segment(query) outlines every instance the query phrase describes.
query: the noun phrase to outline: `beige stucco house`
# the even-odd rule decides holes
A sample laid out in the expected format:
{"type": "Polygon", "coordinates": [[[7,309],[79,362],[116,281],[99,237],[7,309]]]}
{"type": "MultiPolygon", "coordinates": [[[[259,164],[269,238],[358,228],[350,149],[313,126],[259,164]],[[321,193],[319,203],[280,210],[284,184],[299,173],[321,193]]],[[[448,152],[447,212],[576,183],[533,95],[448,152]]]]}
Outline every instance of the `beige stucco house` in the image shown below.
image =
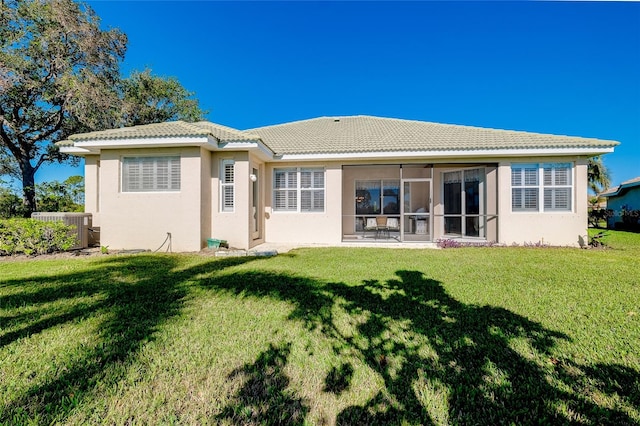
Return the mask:
{"type": "Polygon", "coordinates": [[[555,245],[576,245],[587,229],[587,157],[612,152],[618,142],[603,140],[365,116],[317,118],[241,131],[209,122],[188,123],[180,121],[77,134],[60,143],[62,152],[85,157],[86,211],[93,214],[93,225],[101,227],[101,244],[114,248],[157,248],[170,232],[174,251],[196,251],[206,246],[207,238],[226,239],[231,246],[247,249],[264,242],[283,243],[404,242],[431,242],[444,238],[511,243],[542,242],[555,245]]]}

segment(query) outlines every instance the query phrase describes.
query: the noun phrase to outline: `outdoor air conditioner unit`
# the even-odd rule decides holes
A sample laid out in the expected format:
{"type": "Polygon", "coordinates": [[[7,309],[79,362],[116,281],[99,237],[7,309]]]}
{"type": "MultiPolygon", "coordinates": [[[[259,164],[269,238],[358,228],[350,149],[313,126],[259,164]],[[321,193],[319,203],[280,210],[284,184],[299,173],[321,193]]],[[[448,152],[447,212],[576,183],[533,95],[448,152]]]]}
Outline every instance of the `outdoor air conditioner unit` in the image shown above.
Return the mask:
{"type": "Polygon", "coordinates": [[[70,248],[73,249],[81,249],[89,247],[89,230],[92,225],[92,214],[90,213],[49,212],[33,212],[31,218],[42,221],[61,221],[66,225],[75,225],[75,231],[77,235],[76,245],[70,248]]]}

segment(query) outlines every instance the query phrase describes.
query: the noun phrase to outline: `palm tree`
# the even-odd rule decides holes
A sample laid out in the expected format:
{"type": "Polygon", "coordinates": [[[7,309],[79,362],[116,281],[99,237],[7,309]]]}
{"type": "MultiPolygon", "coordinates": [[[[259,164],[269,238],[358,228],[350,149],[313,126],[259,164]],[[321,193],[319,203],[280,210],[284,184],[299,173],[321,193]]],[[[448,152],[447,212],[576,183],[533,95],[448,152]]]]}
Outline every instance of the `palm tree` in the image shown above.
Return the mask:
{"type": "Polygon", "coordinates": [[[609,188],[610,183],[611,184],[609,172],[602,160],[601,156],[596,156],[588,159],[588,181],[589,189],[595,193],[596,195],[609,188]]]}

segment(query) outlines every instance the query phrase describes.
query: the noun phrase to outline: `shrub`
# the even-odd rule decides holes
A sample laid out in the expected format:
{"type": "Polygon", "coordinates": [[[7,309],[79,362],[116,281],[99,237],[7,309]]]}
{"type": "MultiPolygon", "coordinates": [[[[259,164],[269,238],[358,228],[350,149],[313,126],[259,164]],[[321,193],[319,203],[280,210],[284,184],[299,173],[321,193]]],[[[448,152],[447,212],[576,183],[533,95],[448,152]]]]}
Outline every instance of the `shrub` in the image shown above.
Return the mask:
{"type": "Polygon", "coordinates": [[[459,242],[455,240],[449,239],[439,239],[435,242],[439,248],[458,248],[462,246],[463,245],[459,242]]]}
{"type": "Polygon", "coordinates": [[[449,248],[472,247],[492,247],[501,246],[495,241],[479,241],[475,242],[469,241],[460,241],[452,239],[439,239],[435,242],[439,248],[449,248]]]}
{"type": "Polygon", "coordinates": [[[0,255],[27,254],[25,255],[44,254],[59,251],[65,251],[75,245],[76,242],[75,225],[66,225],[60,221],[48,222],[31,219],[10,219],[8,220],[0,220],[0,255]]]}

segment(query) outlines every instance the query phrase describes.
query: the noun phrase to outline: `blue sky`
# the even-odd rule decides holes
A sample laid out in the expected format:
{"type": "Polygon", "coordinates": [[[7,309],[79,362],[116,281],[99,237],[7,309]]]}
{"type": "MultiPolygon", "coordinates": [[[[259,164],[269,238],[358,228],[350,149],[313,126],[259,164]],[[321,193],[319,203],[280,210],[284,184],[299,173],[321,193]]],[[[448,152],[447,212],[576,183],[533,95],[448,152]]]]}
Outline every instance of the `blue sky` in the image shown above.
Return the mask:
{"type": "MultiPolygon", "coordinates": [[[[324,2],[112,1],[88,1],[102,20],[102,27],[118,27],[129,36],[129,47],[122,71],[151,68],[156,75],[177,77],[187,89],[195,92],[210,121],[242,129],[322,116],[362,114],[476,126],[609,139],[622,142],[615,152],[604,157],[615,185],[640,174],[640,2],[324,2]]],[[[40,170],[38,180],[63,179],[72,174],[82,174],[82,169],[59,166],[40,170]]]]}

